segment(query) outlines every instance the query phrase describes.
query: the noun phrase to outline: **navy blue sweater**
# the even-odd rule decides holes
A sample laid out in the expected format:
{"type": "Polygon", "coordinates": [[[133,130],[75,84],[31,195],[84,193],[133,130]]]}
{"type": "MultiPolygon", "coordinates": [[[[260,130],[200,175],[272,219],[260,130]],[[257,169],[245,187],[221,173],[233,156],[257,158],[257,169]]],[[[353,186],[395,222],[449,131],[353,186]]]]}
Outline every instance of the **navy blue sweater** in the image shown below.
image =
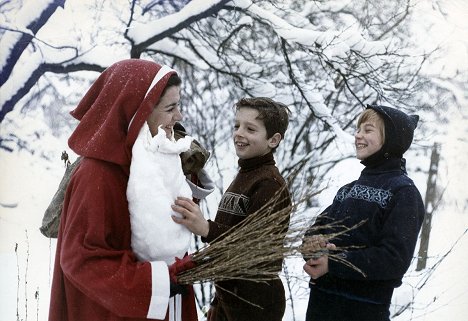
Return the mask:
{"type": "Polygon", "coordinates": [[[331,227],[315,230],[320,226],[328,223],[342,221],[346,227],[353,227],[360,222],[366,222],[362,225],[330,240],[334,244],[341,249],[340,254],[347,261],[359,268],[364,273],[359,273],[355,269],[333,260],[329,259],[329,272],[315,281],[316,286],[321,290],[342,295],[352,299],[374,303],[390,304],[393,293],[393,289],[401,285],[401,281],[411,262],[420,229],[425,213],[421,195],[411,179],[406,174],[405,163],[404,159],[392,158],[377,166],[368,166],[362,172],[359,179],[340,188],[335,197],[333,202],[317,219],[314,226],[313,234],[327,234],[339,231],[344,227],[331,227]]]}

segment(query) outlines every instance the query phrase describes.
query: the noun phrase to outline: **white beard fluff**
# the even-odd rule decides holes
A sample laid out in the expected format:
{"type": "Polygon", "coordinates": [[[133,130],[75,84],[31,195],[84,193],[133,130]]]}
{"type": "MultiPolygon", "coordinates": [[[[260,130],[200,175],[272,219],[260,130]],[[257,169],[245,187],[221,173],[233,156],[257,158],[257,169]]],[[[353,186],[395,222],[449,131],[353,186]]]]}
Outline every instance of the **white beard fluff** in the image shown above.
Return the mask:
{"type": "Polygon", "coordinates": [[[182,258],[189,248],[192,233],[184,226],[176,223],[172,220],[171,215],[181,216],[172,210],[171,206],[178,196],[192,198],[192,193],[183,173],[179,154],[189,149],[193,138],[186,136],[176,141],[168,139],[164,130],[159,127],[157,135],[152,137],[146,122],[138,135],[132,150],[132,160],[130,168],[130,175],[127,188],[127,197],[129,206],[131,227],[131,246],[138,259],[142,261],[164,261],[168,264],[173,263],[175,257],[182,258]]]}

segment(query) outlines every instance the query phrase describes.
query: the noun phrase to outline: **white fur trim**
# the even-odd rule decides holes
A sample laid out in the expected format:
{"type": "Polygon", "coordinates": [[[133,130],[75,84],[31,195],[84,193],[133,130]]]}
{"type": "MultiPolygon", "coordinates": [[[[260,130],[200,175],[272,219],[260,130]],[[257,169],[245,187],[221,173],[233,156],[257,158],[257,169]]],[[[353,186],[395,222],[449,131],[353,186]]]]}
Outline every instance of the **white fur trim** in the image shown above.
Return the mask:
{"type": "Polygon", "coordinates": [[[152,280],[152,294],[147,316],[147,318],[152,319],[157,319],[161,320],[165,318],[169,302],[170,288],[169,274],[168,267],[166,263],[162,261],[151,262],[152,280]]]}
{"type": "Polygon", "coordinates": [[[176,315],[175,317],[176,321],[182,321],[182,296],[178,294],[178,295],[175,296],[175,307],[176,315]]]}
{"type": "Polygon", "coordinates": [[[169,303],[168,321],[182,321],[182,295],[178,294],[173,297],[170,298],[169,303]]]}
{"type": "Polygon", "coordinates": [[[193,183],[188,179],[186,179],[187,182],[192,191],[192,196],[195,198],[200,199],[200,200],[205,198],[214,191],[215,187],[215,184],[208,174],[206,170],[202,168],[197,175],[200,182],[203,186],[203,188],[193,183]]]}
{"type": "Polygon", "coordinates": [[[170,264],[177,257],[183,257],[189,248],[192,237],[192,233],[183,225],[174,222],[172,216],[180,215],[170,207],[179,195],[190,198],[192,194],[182,169],[179,152],[189,148],[191,141],[183,141],[171,142],[165,135],[164,130],[159,130],[155,137],[151,137],[147,123],[143,125],[132,149],[132,158],[129,178],[127,186],[127,198],[130,215],[131,231],[132,236],[131,245],[134,252],[140,261],[164,261],[170,264]],[[161,145],[166,145],[164,154],[160,152],[161,145]]]}

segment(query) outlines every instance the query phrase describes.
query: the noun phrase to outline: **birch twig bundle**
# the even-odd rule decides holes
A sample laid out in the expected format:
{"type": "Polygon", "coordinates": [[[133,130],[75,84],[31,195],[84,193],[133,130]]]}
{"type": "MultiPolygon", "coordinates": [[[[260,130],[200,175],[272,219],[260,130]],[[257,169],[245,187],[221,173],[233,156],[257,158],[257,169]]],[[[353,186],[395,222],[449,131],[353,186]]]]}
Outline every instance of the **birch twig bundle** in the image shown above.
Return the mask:
{"type": "MultiPolygon", "coordinates": [[[[302,240],[305,233],[310,227],[300,217],[295,215],[301,205],[307,200],[321,192],[309,193],[289,207],[275,212],[271,211],[276,203],[282,201],[278,195],[256,212],[248,216],[240,223],[222,235],[215,241],[193,253],[193,260],[197,263],[197,267],[182,273],[178,276],[178,281],[183,284],[190,284],[202,282],[211,282],[237,279],[244,280],[266,281],[276,278],[279,272],[277,262],[281,262],[286,256],[301,256],[310,254],[307,248],[302,245],[302,240]]],[[[347,265],[359,271],[359,269],[348,262],[339,254],[345,249],[338,249],[327,254],[331,260],[335,260],[347,265]]],[[[330,235],[321,235],[327,239],[331,239],[356,227],[349,228],[336,222],[333,227],[341,232],[330,235]]]]}

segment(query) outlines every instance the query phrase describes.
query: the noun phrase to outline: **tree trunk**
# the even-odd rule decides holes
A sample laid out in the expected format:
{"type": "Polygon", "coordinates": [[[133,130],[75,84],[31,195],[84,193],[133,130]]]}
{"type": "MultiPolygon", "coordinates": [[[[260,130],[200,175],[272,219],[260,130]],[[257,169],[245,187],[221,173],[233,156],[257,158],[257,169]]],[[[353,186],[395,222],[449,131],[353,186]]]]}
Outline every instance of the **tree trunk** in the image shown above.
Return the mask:
{"type": "Polygon", "coordinates": [[[430,236],[431,225],[432,215],[436,207],[436,181],[438,169],[440,154],[440,144],[434,143],[432,150],[431,156],[431,160],[428,177],[427,183],[427,187],[425,199],[425,218],[423,222],[422,227],[420,238],[421,239],[416,270],[416,271],[420,271],[426,267],[428,248],[430,236]]]}

